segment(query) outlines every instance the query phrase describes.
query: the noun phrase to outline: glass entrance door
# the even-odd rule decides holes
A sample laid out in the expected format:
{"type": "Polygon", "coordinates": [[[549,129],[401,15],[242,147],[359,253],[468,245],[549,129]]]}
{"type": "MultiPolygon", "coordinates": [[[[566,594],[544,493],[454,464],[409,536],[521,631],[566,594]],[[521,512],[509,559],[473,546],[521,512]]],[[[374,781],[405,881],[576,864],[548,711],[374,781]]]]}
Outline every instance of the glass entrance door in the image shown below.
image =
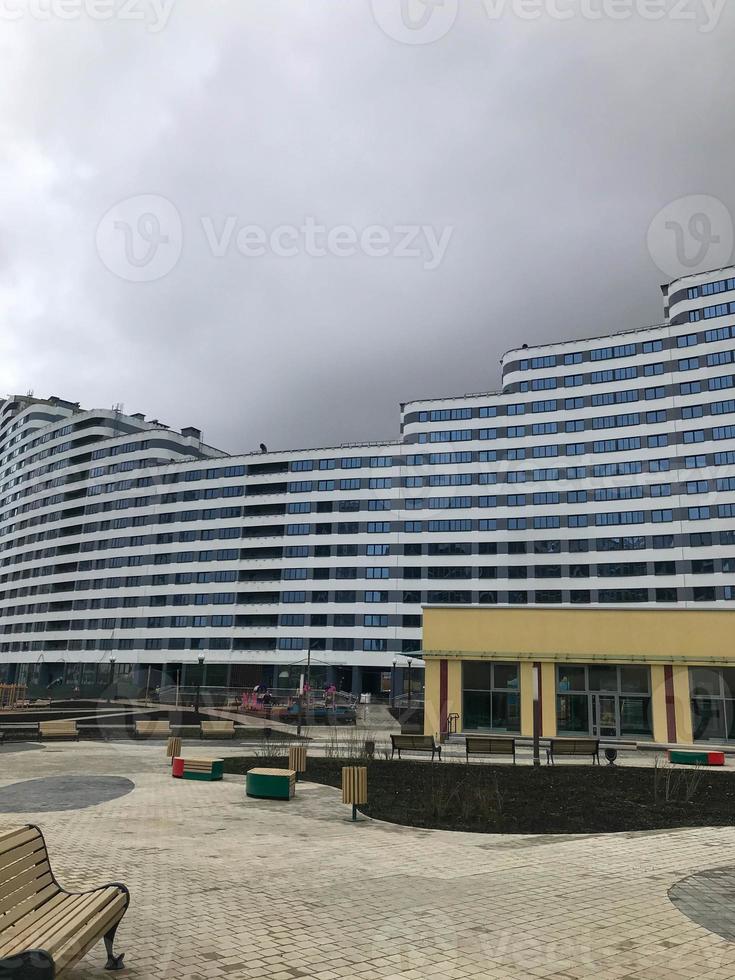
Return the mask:
{"type": "Polygon", "coordinates": [[[597,737],[610,738],[618,738],[620,733],[618,703],[618,698],[614,695],[605,695],[591,694],[590,698],[591,704],[591,720],[592,734],[597,737]]]}

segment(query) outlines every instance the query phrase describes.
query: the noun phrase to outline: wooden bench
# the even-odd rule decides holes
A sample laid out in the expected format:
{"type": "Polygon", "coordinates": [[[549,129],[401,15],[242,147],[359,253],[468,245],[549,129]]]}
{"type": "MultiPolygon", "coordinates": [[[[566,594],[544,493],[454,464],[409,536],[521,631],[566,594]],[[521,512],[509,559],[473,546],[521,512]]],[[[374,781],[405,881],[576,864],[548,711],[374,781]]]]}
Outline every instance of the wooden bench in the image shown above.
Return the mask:
{"type": "Polygon", "coordinates": [[[0,831],[0,976],[5,980],[53,980],[83,957],[100,939],[104,939],[108,959],[105,969],[123,970],[123,954],[114,955],[113,948],[115,933],[129,903],[129,892],[125,885],[115,883],[81,893],[67,892],[57,883],[50,866],[46,845],[41,830],[32,824],[0,831]]]}
{"type": "Polygon", "coordinates": [[[391,759],[397,750],[399,761],[401,758],[401,751],[426,752],[431,752],[432,762],[436,753],[441,761],[441,747],[435,743],[433,736],[429,735],[399,735],[391,734],[392,749],[391,759]]]}
{"type": "Polygon", "coordinates": [[[39,723],[39,735],[41,740],[59,738],[70,738],[79,740],[79,732],[76,721],[72,720],[55,720],[53,721],[43,721],[39,723]]]}
{"type": "Polygon", "coordinates": [[[594,763],[600,764],[599,753],[599,738],[559,738],[551,739],[547,751],[547,764],[555,762],[555,756],[582,756],[591,755],[594,763]]]}
{"type": "Polygon", "coordinates": [[[175,757],[172,764],[172,777],[177,778],[206,781],[217,781],[223,778],[223,759],[175,757]]]}
{"type": "Polygon", "coordinates": [[[169,721],[135,721],[135,731],[136,737],[170,737],[172,732],[169,721]]]}
{"type": "Polygon", "coordinates": [[[267,799],[278,799],[289,800],[295,796],[296,771],[288,769],[266,768],[253,768],[246,773],[246,796],[267,799]]]}
{"type": "Polygon", "coordinates": [[[470,755],[483,755],[512,756],[514,765],[516,761],[515,750],[515,738],[511,737],[479,736],[466,736],[466,758],[469,763],[470,755]]]}
{"type": "Polygon", "coordinates": [[[235,733],[234,721],[223,721],[202,721],[200,727],[200,738],[208,737],[213,738],[229,737],[234,739],[235,733]]]}

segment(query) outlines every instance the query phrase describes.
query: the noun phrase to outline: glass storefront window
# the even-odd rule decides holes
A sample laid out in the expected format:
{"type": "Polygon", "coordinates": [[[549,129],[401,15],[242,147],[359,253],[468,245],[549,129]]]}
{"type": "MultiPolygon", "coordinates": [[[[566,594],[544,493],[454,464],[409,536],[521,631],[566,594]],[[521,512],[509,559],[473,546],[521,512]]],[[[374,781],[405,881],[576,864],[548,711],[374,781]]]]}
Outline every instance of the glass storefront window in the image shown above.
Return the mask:
{"type": "Polygon", "coordinates": [[[620,673],[621,678],[620,687],[621,691],[628,693],[648,693],[650,689],[650,672],[648,667],[628,666],[620,666],[620,673]]]}
{"type": "Polygon", "coordinates": [[[619,689],[618,684],[618,668],[613,665],[592,665],[588,668],[589,680],[589,689],[593,691],[616,691],[619,689]]]}
{"type": "Polygon", "coordinates": [[[620,732],[621,736],[645,735],[652,735],[652,724],[650,716],[650,698],[632,697],[620,697],[620,732]]]}
{"type": "Polygon", "coordinates": [[[695,741],[735,741],[735,668],[711,668],[700,667],[689,669],[693,737],[695,741]]]}
{"type": "Polygon", "coordinates": [[[584,733],[603,738],[615,738],[627,736],[652,737],[652,725],[650,687],[650,669],[645,667],[609,664],[570,665],[561,663],[557,668],[557,729],[560,734],[575,734],[584,733]]]}
{"type": "Polygon", "coordinates": [[[520,732],[519,665],[510,663],[493,663],[473,661],[465,661],[463,665],[463,729],[468,730],[487,730],[520,732]]]}
{"type": "Polygon", "coordinates": [[[589,733],[588,699],[586,695],[561,695],[557,696],[557,728],[560,733],[589,733]]]}
{"type": "Polygon", "coordinates": [[[584,691],[586,688],[586,680],[585,669],[583,666],[561,665],[558,668],[558,687],[559,691],[584,691]]]}
{"type": "Polygon", "coordinates": [[[493,688],[517,690],[519,685],[519,669],[517,664],[505,664],[499,663],[494,665],[493,674],[493,688]]]}
{"type": "Polygon", "coordinates": [[[471,661],[465,661],[463,664],[463,685],[465,689],[486,691],[491,689],[492,685],[492,664],[487,662],[471,661]]]}

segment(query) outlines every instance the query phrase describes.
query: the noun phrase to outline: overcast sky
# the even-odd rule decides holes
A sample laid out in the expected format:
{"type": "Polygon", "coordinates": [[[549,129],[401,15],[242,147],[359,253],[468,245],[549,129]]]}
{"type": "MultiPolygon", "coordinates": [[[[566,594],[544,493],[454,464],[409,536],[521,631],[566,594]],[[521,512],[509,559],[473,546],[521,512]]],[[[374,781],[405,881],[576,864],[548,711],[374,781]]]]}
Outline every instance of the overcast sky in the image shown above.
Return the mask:
{"type": "Polygon", "coordinates": [[[699,238],[720,237],[720,245],[702,249],[700,268],[722,263],[732,245],[726,225],[735,208],[735,9],[713,12],[711,0],[632,0],[590,20],[603,0],[556,0],[573,15],[561,21],[547,5],[536,20],[479,0],[426,9],[419,0],[329,0],[234,0],[223,2],[127,0],[128,7],[75,9],[75,0],[34,0],[0,0],[0,393],[56,394],[95,408],[120,404],[172,425],[199,425],[208,442],[234,452],[254,449],[262,439],[272,449],[398,437],[399,401],[498,388],[500,354],[513,345],[594,335],[660,321],[668,243],[646,235],[657,213],[667,206],[684,229],[691,195],[715,199],[695,208],[699,238]],[[669,7],[663,20],[648,19],[659,2],[669,7]]]}

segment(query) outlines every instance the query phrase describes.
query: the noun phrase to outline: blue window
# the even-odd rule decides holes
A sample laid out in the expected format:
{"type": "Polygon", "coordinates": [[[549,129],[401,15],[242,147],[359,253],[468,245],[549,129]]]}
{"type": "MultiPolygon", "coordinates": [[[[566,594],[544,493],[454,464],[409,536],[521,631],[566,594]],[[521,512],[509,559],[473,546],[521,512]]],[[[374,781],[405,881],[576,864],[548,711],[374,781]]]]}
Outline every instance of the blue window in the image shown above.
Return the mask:
{"type": "Polygon", "coordinates": [[[651,364],[644,365],[643,370],[644,376],[648,377],[653,376],[660,375],[664,373],[664,363],[655,363],[651,364]]]}
{"type": "Polygon", "coordinates": [[[663,340],[654,340],[642,343],[642,349],[643,353],[649,353],[658,352],[663,350],[663,340]]]}
{"type": "Polygon", "coordinates": [[[705,434],[703,430],[692,430],[690,431],[685,431],[683,435],[683,440],[685,444],[697,443],[705,441],[705,434]]]}
{"type": "Polygon", "coordinates": [[[552,516],[540,516],[534,517],[534,529],[539,529],[560,528],[560,516],[550,515],[552,516]]]}
{"type": "Polygon", "coordinates": [[[666,388],[662,386],[658,386],[656,387],[646,388],[644,394],[646,400],[653,400],[663,398],[666,396],[666,388]]]}

